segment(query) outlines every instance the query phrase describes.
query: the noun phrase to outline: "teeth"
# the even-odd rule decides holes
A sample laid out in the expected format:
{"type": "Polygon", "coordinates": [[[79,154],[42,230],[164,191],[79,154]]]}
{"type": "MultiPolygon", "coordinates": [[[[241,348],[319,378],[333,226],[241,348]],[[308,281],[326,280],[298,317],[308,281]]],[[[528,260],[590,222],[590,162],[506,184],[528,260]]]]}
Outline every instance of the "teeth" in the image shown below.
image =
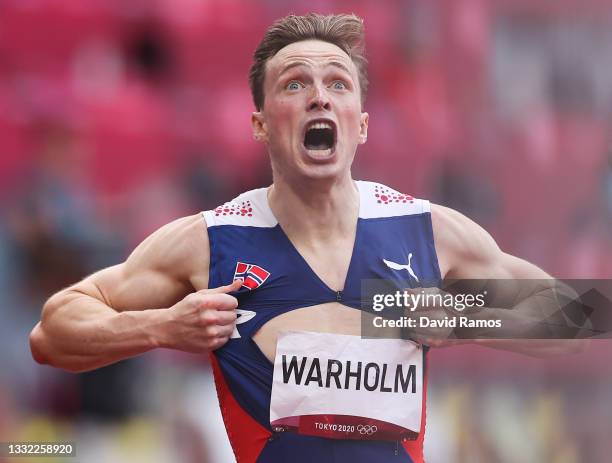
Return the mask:
{"type": "Polygon", "coordinates": [[[320,159],[329,157],[332,153],[332,149],[327,149],[323,150],[307,150],[307,151],[311,157],[320,159]]]}
{"type": "Polygon", "coordinates": [[[308,130],[313,129],[333,129],[333,127],[331,123],[322,121],[318,121],[316,122],[310,123],[308,126],[308,130]]]}

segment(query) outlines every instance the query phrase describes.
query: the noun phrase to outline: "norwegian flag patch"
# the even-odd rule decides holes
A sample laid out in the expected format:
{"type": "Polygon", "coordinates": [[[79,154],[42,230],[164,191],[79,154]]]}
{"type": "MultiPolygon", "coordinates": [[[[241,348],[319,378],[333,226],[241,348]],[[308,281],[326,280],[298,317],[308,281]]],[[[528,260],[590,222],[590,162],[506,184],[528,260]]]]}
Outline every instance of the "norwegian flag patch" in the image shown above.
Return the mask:
{"type": "Polygon", "coordinates": [[[264,283],[270,275],[270,273],[261,267],[253,264],[249,264],[241,262],[237,262],[234,276],[234,280],[239,279],[243,279],[242,287],[245,287],[250,290],[256,289],[264,283]]]}

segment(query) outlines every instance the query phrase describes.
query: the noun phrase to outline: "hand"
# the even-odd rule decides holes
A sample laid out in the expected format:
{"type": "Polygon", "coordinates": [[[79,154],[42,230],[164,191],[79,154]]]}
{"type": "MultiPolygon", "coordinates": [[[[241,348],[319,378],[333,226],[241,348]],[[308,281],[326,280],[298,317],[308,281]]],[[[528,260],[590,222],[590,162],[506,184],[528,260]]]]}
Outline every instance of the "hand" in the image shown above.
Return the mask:
{"type": "Polygon", "coordinates": [[[217,349],[226,343],[233,332],[237,316],[235,310],[238,305],[237,299],[227,293],[236,291],[242,286],[242,280],[236,280],[232,284],[212,289],[201,290],[188,295],[168,310],[168,318],[163,328],[162,347],[175,349],[193,353],[202,353],[217,349]]]}
{"type": "Polygon", "coordinates": [[[416,326],[407,330],[410,339],[430,347],[447,347],[465,343],[467,341],[455,338],[454,333],[456,327],[453,323],[456,319],[459,312],[455,311],[451,305],[450,307],[441,302],[450,294],[438,288],[435,287],[431,288],[425,288],[407,289],[404,291],[410,295],[418,297],[418,304],[414,305],[411,310],[404,313],[416,322],[416,326]]]}

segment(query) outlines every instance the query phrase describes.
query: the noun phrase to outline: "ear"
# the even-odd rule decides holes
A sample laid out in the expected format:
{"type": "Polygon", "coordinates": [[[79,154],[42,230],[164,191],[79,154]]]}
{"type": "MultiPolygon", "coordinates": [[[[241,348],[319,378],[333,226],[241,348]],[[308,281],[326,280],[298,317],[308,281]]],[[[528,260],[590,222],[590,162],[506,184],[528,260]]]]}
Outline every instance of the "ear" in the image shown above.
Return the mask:
{"type": "Polygon", "coordinates": [[[369,114],[366,112],[362,112],[360,118],[360,125],[359,144],[363,144],[367,141],[367,137],[369,118],[369,114]]]}
{"type": "Polygon", "coordinates": [[[267,143],[268,139],[267,128],[264,116],[262,112],[258,111],[259,112],[253,112],[251,116],[251,122],[252,126],[253,138],[257,141],[267,143]]]}

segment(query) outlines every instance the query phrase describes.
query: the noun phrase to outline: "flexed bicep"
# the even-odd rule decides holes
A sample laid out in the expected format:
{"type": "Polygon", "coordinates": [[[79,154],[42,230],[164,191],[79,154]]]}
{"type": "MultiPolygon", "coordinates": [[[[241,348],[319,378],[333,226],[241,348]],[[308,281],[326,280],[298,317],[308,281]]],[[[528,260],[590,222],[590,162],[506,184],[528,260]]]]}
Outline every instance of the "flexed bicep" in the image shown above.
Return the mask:
{"type": "Polygon", "coordinates": [[[208,280],[208,245],[206,232],[202,217],[198,215],[177,220],[159,229],[140,244],[122,264],[102,270],[84,280],[77,288],[86,285],[100,295],[105,303],[117,311],[134,310],[142,310],[169,307],[189,293],[206,287],[208,280]]]}
{"type": "Polygon", "coordinates": [[[124,263],[104,269],[65,289],[52,296],[44,305],[40,321],[34,328],[30,336],[30,343],[33,355],[36,360],[73,371],[82,371],[95,368],[148,351],[163,344],[169,345],[172,338],[169,334],[172,323],[170,309],[195,290],[206,288],[208,281],[208,245],[205,224],[200,215],[177,220],[154,233],[136,248],[124,263]]]}

